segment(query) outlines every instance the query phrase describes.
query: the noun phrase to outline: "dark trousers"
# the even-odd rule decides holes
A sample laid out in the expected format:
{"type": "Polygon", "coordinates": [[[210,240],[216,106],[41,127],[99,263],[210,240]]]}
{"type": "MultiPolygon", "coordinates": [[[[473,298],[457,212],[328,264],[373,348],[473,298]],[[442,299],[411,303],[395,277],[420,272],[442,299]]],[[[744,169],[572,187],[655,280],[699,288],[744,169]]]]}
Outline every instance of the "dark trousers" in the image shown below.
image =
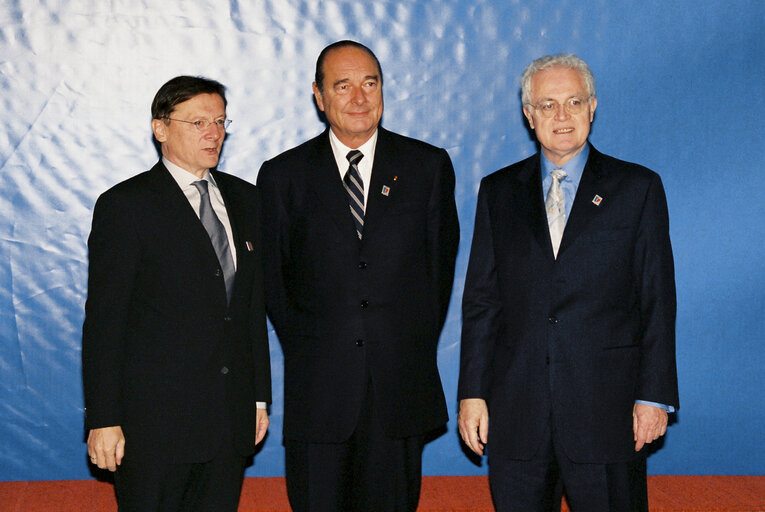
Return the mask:
{"type": "Polygon", "coordinates": [[[247,458],[228,450],[208,462],[171,464],[158,459],[142,459],[130,456],[128,451],[122,463],[115,474],[115,486],[118,498],[119,512],[237,512],[246,462],[247,458]]]}
{"type": "Polygon", "coordinates": [[[575,463],[568,459],[553,435],[548,432],[547,438],[534,458],[526,461],[494,457],[489,452],[489,474],[492,497],[497,512],[547,512],[560,509],[560,487],[561,483],[572,512],[648,512],[646,461],[645,456],[639,456],[633,461],[609,464],[591,464],[575,463]]]}
{"type": "Polygon", "coordinates": [[[423,435],[399,439],[389,438],[383,431],[377,416],[370,384],[356,429],[348,440],[342,443],[316,443],[294,440],[285,440],[287,489],[290,504],[294,512],[414,512],[418,505],[421,482],[421,462],[424,439],[423,435]]]}

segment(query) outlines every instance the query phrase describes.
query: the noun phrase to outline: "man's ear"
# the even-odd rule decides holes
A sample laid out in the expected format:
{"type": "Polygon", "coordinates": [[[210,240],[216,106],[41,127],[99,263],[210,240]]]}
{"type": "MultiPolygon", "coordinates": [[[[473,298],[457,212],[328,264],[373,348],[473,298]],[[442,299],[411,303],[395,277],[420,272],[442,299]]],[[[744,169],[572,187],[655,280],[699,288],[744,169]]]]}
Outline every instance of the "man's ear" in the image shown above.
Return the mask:
{"type": "Polygon", "coordinates": [[[161,143],[167,141],[167,126],[163,120],[157,119],[152,119],[152,129],[155,137],[157,141],[161,143]]]}
{"type": "Polygon", "coordinates": [[[523,109],[524,116],[526,117],[529,123],[531,129],[533,130],[535,129],[534,125],[533,118],[528,108],[524,106],[523,109]]]}
{"type": "Polygon", "coordinates": [[[322,95],[315,81],[312,84],[313,93],[318,107],[320,111],[324,112],[324,108],[322,95]]]}

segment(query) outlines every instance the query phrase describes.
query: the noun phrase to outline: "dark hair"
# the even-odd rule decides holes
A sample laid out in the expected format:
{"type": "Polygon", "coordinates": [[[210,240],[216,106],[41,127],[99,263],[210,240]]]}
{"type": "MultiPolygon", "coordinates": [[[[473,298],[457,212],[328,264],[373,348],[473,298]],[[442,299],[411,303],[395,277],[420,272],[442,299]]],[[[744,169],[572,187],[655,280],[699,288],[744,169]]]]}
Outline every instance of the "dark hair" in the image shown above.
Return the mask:
{"type": "Polygon", "coordinates": [[[159,89],[154,98],[151,107],[152,119],[165,119],[175,110],[175,106],[192,98],[200,94],[218,94],[222,99],[225,107],[227,103],[225,95],[225,88],[220,82],[202,77],[186,76],[178,76],[168,81],[159,89]]]}
{"type": "Polygon", "coordinates": [[[382,87],[383,77],[381,66],[379,61],[373,52],[369,48],[362,44],[351,40],[342,40],[331,44],[324,48],[319,55],[316,63],[315,80],[319,92],[323,94],[323,89],[324,71],[323,69],[324,61],[329,53],[334,50],[346,47],[351,47],[359,49],[365,52],[373,59],[377,66],[379,74],[380,84],[382,87]]]}

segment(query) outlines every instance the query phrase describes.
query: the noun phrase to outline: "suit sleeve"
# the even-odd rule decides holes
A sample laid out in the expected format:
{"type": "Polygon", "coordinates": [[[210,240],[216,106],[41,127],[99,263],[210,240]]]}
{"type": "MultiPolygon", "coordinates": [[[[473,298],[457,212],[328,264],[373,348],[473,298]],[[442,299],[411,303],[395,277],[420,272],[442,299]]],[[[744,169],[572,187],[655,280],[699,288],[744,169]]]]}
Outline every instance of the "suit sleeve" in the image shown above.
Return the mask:
{"type": "Polygon", "coordinates": [[[474,231],[462,302],[462,331],[458,399],[477,398],[488,399],[488,394],[491,365],[496,341],[499,334],[502,305],[500,298],[496,272],[496,266],[488,202],[486,180],[484,179],[479,190],[474,231]]]}
{"type": "Polygon", "coordinates": [[[636,248],[636,275],[639,279],[641,326],[642,331],[640,373],[636,399],[679,407],[675,347],[676,294],[674,275],[674,265],[669,234],[669,221],[665,194],[660,178],[655,174],[648,188],[639,227],[636,248]]]}
{"type": "Polygon", "coordinates": [[[130,214],[131,206],[121,204],[114,195],[104,195],[97,201],[94,210],[92,228],[88,241],[89,257],[88,294],[85,308],[82,347],[83,381],[86,411],[85,427],[91,429],[122,424],[121,393],[121,369],[131,296],[140,258],[140,246],[136,230],[130,214]]]}
{"type": "Polygon", "coordinates": [[[441,162],[434,178],[434,186],[428,203],[428,248],[430,259],[430,270],[434,287],[438,296],[438,333],[443,328],[450,300],[453,284],[455,264],[460,235],[458,218],[454,194],[455,184],[455,176],[453,167],[447,152],[441,148],[440,153],[441,162]]]}
{"type": "Polygon", "coordinates": [[[260,191],[256,189],[254,198],[257,205],[256,211],[258,215],[255,223],[261,243],[257,244],[255,248],[258,252],[258,264],[255,274],[255,280],[252,290],[250,320],[251,318],[251,335],[255,368],[255,398],[257,402],[271,403],[272,398],[270,356],[267,329],[265,323],[265,310],[264,257],[262,200],[260,191]]]}
{"type": "Polygon", "coordinates": [[[289,260],[290,249],[289,222],[285,201],[284,185],[278,175],[278,171],[268,160],[262,166],[258,174],[257,185],[261,190],[263,201],[263,236],[265,275],[265,285],[266,309],[279,339],[283,344],[288,338],[287,331],[289,323],[288,318],[289,306],[284,267],[289,260]]]}

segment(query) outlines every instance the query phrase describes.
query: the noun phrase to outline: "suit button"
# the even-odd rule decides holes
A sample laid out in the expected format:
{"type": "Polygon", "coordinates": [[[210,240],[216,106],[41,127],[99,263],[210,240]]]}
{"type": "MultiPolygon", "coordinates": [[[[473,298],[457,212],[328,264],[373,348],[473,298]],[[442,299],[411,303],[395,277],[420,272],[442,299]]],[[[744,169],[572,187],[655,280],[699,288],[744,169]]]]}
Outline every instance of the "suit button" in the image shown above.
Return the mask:
{"type": "Polygon", "coordinates": [[[227,315],[225,315],[223,319],[224,321],[228,322],[232,320],[231,316],[227,315]]]}
{"type": "Polygon", "coordinates": [[[363,347],[364,343],[364,341],[360,339],[355,342],[357,347],[363,347]]]}
{"type": "Polygon", "coordinates": [[[545,361],[547,366],[548,364],[548,367],[550,363],[550,359],[549,355],[547,355],[545,361]]]}
{"type": "Polygon", "coordinates": [[[215,275],[217,277],[221,277],[223,274],[221,269],[219,267],[217,270],[216,268],[215,275]]]}
{"type": "Polygon", "coordinates": [[[367,263],[363,261],[362,261],[358,263],[358,268],[363,270],[364,269],[367,267],[367,263]]]}
{"type": "Polygon", "coordinates": [[[553,325],[558,323],[558,319],[556,317],[552,316],[548,318],[548,322],[553,325]]]}
{"type": "Polygon", "coordinates": [[[362,309],[366,309],[368,307],[369,303],[367,300],[363,300],[362,302],[361,300],[360,306],[362,309]]]}
{"type": "Polygon", "coordinates": [[[229,373],[229,369],[228,368],[224,366],[221,370],[221,373],[225,375],[229,373]]]}

